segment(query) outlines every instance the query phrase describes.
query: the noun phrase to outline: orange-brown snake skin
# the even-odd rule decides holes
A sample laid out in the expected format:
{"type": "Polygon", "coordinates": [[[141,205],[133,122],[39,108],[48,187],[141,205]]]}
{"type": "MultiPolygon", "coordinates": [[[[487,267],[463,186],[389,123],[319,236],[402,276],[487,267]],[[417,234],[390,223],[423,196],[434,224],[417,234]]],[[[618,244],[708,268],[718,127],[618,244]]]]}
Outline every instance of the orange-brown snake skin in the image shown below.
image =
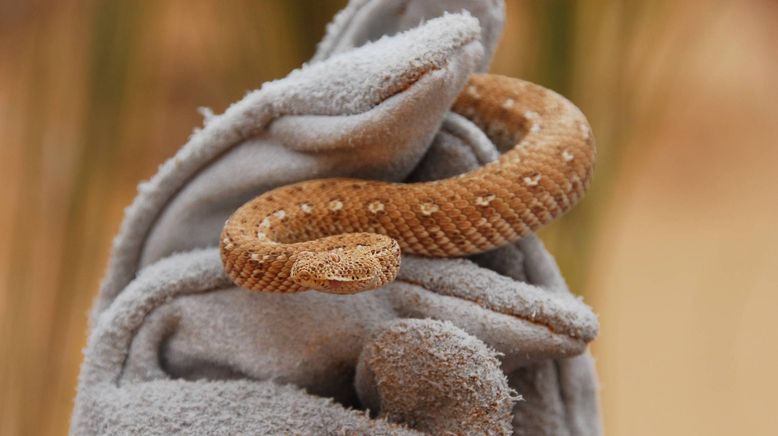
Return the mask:
{"type": "Polygon", "coordinates": [[[550,90],[518,79],[485,74],[472,76],[464,91],[455,102],[453,110],[473,121],[497,144],[516,144],[497,160],[465,174],[438,181],[407,184],[341,178],[305,181],[269,191],[243,205],[226,221],[221,238],[221,254],[225,269],[236,284],[252,290],[271,292],[294,292],[312,289],[335,293],[354,293],[382,286],[394,280],[399,269],[401,251],[424,256],[448,257],[469,255],[493,249],[517,240],[553,220],[571,208],[584,194],[590,182],[596,153],[590,127],[585,117],[572,103],[550,90]]]}

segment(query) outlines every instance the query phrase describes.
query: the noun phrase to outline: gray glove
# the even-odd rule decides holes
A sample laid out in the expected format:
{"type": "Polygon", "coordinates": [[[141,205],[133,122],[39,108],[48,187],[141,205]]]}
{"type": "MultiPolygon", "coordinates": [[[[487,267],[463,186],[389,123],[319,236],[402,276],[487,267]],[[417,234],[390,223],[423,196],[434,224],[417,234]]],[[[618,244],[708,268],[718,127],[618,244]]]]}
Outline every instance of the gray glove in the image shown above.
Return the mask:
{"type": "Polygon", "coordinates": [[[483,164],[499,155],[493,144],[472,123],[447,110],[472,72],[485,69],[502,27],[502,3],[495,1],[354,1],[335,18],[311,63],[280,80],[266,84],[206,123],[151,181],[142,184],[115,241],[111,262],[93,311],[90,337],[81,371],[71,434],[168,434],[176,431],[197,434],[403,434],[434,433],[599,434],[595,375],[585,346],[596,336],[598,324],[590,309],[569,292],[553,261],[535,237],[468,260],[405,257],[398,281],[376,291],[346,296],[309,292],[288,295],[253,293],[234,287],[223,272],[216,246],[223,221],[239,205],[266,190],[303,179],[339,176],[413,181],[447,177],[483,164]],[[433,17],[465,9],[471,13],[433,17]]]}

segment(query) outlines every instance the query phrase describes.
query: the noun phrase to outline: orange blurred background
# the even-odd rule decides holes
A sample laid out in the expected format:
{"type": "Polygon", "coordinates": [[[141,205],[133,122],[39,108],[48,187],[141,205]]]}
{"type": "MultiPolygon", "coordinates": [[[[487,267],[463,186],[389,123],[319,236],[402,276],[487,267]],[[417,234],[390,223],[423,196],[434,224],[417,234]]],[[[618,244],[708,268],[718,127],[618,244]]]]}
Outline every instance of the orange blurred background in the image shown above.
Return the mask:
{"type": "MultiPolygon", "coordinates": [[[[602,411],[607,435],[768,435],[778,428],[778,324],[774,310],[778,304],[778,124],[778,3],[773,1],[567,0],[507,0],[507,26],[491,71],[532,80],[566,94],[587,113],[599,142],[599,162],[591,192],[577,209],[541,233],[573,288],[600,314],[601,332],[593,347],[601,380],[602,411]]],[[[282,77],[310,57],[331,16],[346,3],[342,0],[246,0],[226,2],[99,0],[0,0],[0,359],[0,434],[66,434],[86,332],[87,314],[105,266],[113,234],[141,179],[149,178],[202,121],[195,108],[208,105],[218,112],[264,81],[282,77]]]]}

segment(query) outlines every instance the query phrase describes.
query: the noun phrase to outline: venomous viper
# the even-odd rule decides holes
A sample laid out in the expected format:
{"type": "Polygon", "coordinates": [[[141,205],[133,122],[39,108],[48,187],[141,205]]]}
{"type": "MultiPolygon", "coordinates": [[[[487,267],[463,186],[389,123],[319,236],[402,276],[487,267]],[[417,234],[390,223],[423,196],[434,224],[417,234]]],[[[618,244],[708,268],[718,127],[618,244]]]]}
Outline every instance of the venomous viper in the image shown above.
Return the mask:
{"type": "Polygon", "coordinates": [[[497,160],[465,174],[438,181],[407,184],[340,178],[305,181],[272,190],[244,204],[226,221],[221,238],[221,254],[225,270],[237,285],[253,290],[272,292],[294,292],[312,289],[342,294],[377,288],[394,280],[399,270],[401,251],[426,256],[448,257],[469,255],[493,249],[516,240],[550,222],[573,206],[588,188],[596,154],[590,128],[585,117],[572,103],[550,90],[521,80],[494,75],[472,75],[465,89],[456,100],[453,110],[473,121],[498,145],[515,145],[497,160]]]}

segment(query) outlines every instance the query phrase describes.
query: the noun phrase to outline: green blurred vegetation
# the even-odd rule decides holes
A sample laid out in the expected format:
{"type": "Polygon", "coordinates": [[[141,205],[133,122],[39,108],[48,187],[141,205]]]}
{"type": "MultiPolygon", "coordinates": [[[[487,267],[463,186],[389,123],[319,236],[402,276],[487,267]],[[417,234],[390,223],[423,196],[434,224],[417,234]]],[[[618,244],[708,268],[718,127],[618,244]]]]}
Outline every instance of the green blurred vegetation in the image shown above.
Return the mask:
{"type": "MultiPolygon", "coordinates": [[[[106,263],[112,237],[139,180],[150,177],[162,161],[173,154],[202,121],[195,108],[206,105],[218,112],[264,81],[282,77],[311,57],[328,21],[346,2],[342,0],[238,0],[226,2],[99,0],[0,0],[0,174],[3,180],[0,189],[0,434],[63,434],[67,428],[86,329],[87,313],[106,263]]],[[[608,213],[614,206],[620,186],[628,186],[644,160],[650,158],[669,107],[684,102],[676,97],[683,66],[708,37],[711,23],[726,15],[733,30],[775,22],[776,11],[767,0],[737,3],[606,0],[507,0],[507,26],[491,71],[532,80],[563,93],[581,107],[590,120],[598,140],[599,158],[593,187],[583,204],[541,233],[575,292],[598,298],[597,254],[609,247],[608,213]]]]}

